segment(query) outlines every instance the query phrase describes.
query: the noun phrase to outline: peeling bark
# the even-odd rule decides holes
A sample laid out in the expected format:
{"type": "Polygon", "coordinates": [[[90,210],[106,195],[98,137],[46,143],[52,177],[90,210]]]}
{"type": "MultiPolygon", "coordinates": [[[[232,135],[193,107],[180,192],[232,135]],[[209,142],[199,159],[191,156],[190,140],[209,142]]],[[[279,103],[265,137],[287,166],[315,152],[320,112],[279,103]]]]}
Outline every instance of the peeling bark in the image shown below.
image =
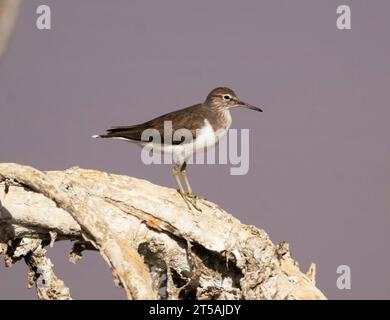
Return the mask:
{"type": "MultiPolygon", "coordinates": [[[[314,264],[306,274],[300,271],[296,262],[291,258],[288,244],[284,242],[275,246],[264,231],[253,226],[245,225],[217,205],[205,200],[200,200],[198,205],[202,212],[189,208],[176,190],[155,185],[144,180],[74,167],[65,171],[41,172],[32,168],[13,164],[0,164],[0,241],[4,245],[22,239],[37,239],[41,245],[64,239],[76,241],[70,257],[75,262],[80,258],[83,250],[98,250],[111,267],[115,282],[124,287],[129,299],[325,299],[324,295],[315,286],[315,269],[314,264]]],[[[46,299],[56,298],[51,296],[39,296],[46,299]]]]}

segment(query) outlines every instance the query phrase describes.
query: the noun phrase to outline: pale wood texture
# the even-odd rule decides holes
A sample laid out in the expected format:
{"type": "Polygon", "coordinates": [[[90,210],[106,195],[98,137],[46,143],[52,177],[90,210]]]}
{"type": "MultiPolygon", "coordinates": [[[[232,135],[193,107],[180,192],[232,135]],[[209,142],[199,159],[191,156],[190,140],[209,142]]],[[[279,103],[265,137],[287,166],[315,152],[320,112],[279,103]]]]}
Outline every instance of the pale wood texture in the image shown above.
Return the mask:
{"type": "MultiPolygon", "coordinates": [[[[76,241],[71,257],[71,261],[78,261],[81,250],[97,249],[110,266],[116,283],[124,287],[129,299],[326,299],[321,291],[315,287],[315,265],[311,266],[307,274],[300,271],[296,262],[291,258],[288,244],[284,242],[278,245],[272,243],[265,231],[252,226],[245,225],[217,205],[206,200],[200,200],[198,204],[202,212],[189,208],[176,190],[156,185],[144,180],[75,167],[64,171],[41,172],[32,168],[14,164],[0,164],[0,239],[7,262],[18,257],[12,256],[22,241],[40,241],[34,245],[41,248],[56,241],[67,239],[76,241]]],[[[71,298],[63,283],[60,289],[57,283],[59,279],[55,278],[53,291],[59,294],[38,294],[40,299],[71,298]]],[[[32,250],[28,250],[23,255],[31,255],[32,250]]]]}

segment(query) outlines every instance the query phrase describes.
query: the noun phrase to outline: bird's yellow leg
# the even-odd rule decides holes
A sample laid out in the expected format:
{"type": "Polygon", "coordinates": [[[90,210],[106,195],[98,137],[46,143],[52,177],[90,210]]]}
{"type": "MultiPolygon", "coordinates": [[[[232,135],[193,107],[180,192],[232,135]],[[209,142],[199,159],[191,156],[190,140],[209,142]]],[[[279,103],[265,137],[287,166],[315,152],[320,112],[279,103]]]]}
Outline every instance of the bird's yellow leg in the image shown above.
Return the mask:
{"type": "Polygon", "coordinates": [[[185,186],[187,189],[186,193],[190,198],[197,199],[202,199],[207,200],[205,197],[196,195],[193,192],[188,179],[187,174],[186,168],[186,164],[184,163],[181,168],[180,171],[182,175],[185,185],[185,186]]]}
{"type": "Polygon", "coordinates": [[[185,161],[180,169],[181,174],[183,178],[186,188],[185,196],[189,202],[193,205],[193,207],[199,211],[201,211],[201,210],[197,205],[197,198],[198,198],[194,193],[193,195],[192,189],[189,183],[186,170],[186,164],[185,161]]]}
{"type": "Polygon", "coordinates": [[[179,176],[179,165],[177,164],[175,164],[172,169],[172,174],[179,188],[178,191],[181,194],[185,194],[185,192],[181,183],[179,176]]]}
{"type": "Polygon", "coordinates": [[[198,197],[195,195],[193,193],[188,180],[187,175],[185,168],[186,168],[186,164],[184,163],[181,168],[178,164],[175,164],[172,169],[172,174],[179,188],[178,191],[190,209],[192,207],[199,211],[202,211],[197,205],[196,201],[198,197]],[[185,191],[179,177],[179,172],[181,172],[187,191],[185,191]]]}
{"type": "Polygon", "coordinates": [[[182,170],[181,172],[185,185],[187,189],[187,194],[190,195],[194,195],[192,191],[191,187],[189,183],[186,170],[182,170]]]}
{"type": "Polygon", "coordinates": [[[190,199],[189,199],[187,194],[184,190],[179,177],[179,171],[180,171],[178,163],[177,165],[176,163],[172,169],[172,174],[179,188],[177,191],[178,191],[187,205],[190,210],[192,205],[193,207],[194,205],[190,199]]]}

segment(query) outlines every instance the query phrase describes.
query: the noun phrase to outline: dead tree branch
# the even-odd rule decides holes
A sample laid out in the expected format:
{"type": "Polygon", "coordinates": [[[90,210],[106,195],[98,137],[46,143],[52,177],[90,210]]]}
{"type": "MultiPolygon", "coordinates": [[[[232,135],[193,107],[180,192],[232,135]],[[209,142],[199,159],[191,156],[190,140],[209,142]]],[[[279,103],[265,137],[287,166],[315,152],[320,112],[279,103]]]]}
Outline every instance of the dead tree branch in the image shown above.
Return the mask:
{"type": "MultiPolygon", "coordinates": [[[[243,224],[218,206],[206,200],[199,201],[202,212],[189,209],[176,190],[158,186],[144,180],[74,167],[65,171],[41,172],[32,168],[14,164],[0,164],[0,241],[5,252],[9,251],[13,244],[28,239],[42,247],[55,241],[66,239],[77,241],[71,255],[72,261],[78,261],[83,250],[98,249],[110,266],[116,282],[125,288],[128,299],[325,299],[324,295],[315,286],[315,269],[313,265],[307,274],[300,272],[297,263],[291,258],[288,243],[274,245],[263,230],[243,224]]],[[[38,292],[39,298],[50,299],[70,296],[63,292],[59,296],[38,292]]],[[[67,291],[57,288],[55,292],[67,291]]]]}

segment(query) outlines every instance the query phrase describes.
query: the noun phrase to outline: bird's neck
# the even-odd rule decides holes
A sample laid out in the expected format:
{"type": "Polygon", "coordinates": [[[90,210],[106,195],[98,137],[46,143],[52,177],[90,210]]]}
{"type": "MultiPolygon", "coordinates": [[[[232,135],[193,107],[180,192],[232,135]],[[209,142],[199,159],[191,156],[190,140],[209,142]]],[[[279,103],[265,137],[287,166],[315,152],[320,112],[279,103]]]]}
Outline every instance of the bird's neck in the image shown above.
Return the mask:
{"type": "Polygon", "coordinates": [[[226,129],[229,129],[231,125],[232,121],[232,119],[231,114],[229,109],[225,109],[224,112],[224,116],[226,124],[226,129]]]}
{"type": "Polygon", "coordinates": [[[222,107],[215,107],[213,108],[212,108],[218,119],[218,122],[220,122],[220,125],[225,129],[229,129],[230,125],[231,125],[232,119],[229,109],[222,107]]]}

